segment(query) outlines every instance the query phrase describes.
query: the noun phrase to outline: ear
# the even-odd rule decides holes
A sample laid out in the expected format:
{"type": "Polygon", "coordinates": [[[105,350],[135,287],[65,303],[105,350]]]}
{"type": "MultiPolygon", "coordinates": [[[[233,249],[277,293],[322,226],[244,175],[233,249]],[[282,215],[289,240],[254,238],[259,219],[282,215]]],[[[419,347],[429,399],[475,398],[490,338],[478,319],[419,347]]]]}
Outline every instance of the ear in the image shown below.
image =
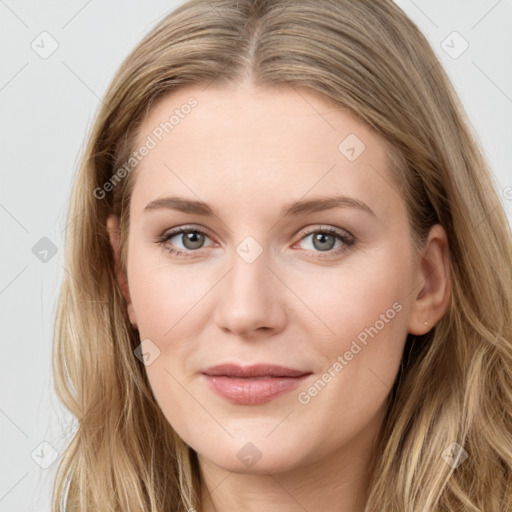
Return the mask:
{"type": "Polygon", "coordinates": [[[130,296],[127,277],[126,273],[122,269],[120,263],[120,245],[119,222],[119,218],[112,214],[108,216],[107,223],[107,230],[109,234],[110,242],[112,246],[115,258],[115,269],[117,278],[120,288],[127,303],[127,309],[131,323],[134,328],[137,328],[136,318],[130,296]]]}
{"type": "Polygon", "coordinates": [[[419,291],[414,291],[416,297],[412,305],[409,321],[408,330],[411,334],[420,335],[427,333],[444,315],[449,307],[451,296],[450,262],[448,238],[444,229],[439,223],[432,227],[427,241],[421,253],[420,261],[414,282],[419,284],[419,291]]]}

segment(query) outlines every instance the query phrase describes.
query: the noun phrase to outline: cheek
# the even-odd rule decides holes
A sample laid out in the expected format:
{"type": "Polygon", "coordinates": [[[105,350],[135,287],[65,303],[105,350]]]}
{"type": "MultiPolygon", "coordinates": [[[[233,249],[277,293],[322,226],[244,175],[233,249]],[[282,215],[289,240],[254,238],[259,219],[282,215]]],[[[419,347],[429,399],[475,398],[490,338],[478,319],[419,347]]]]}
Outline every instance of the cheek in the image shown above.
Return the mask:
{"type": "Polygon", "coordinates": [[[213,286],[216,280],[210,281],[206,274],[200,275],[188,264],[176,264],[167,259],[165,251],[145,250],[138,250],[134,249],[128,267],[128,276],[131,300],[133,305],[141,338],[153,338],[161,341],[179,337],[179,340],[188,332],[186,328],[190,328],[190,319],[196,315],[195,307],[213,286]]]}
{"type": "Polygon", "coordinates": [[[140,340],[150,340],[148,345],[155,355],[145,369],[153,394],[167,420],[186,442],[193,442],[187,438],[190,423],[196,415],[190,411],[193,400],[189,390],[192,380],[188,365],[191,354],[198,350],[199,333],[202,328],[198,321],[198,317],[208,317],[203,310],[207,302],[201,299],[207,291],[204,280],[195,278],[194,274],[187,265],[172,265],[161,257],[152,259],[134,251],[129,272],[130,294],[137,321],[140,340]]]}
{"type": "Polygon", "coordinates": [[[148,347],[155,354],[145,369],[154,395],[162,410],[173,427],[179,428],[180,419],[190,417],[190,405],[191,396],[187,391],[193,380],[193,373],[198,368],[192,367],[193,355],[201,351],[199,344],[205,323],[211,316],[213,297],[208,294],[218,280],[218,272],[205,270],[201,273],[195,272],[189,264],[176,264],[166,260],[165,253],[157,255],[134,249],[128,267],[128,277],[130,285],[130,295],[137,321],[140,340],[150,340],[148,347]]]}
{"type": "Polygon", "coordinates": [[[196,446],[197,441],[203,434],[196,432],[203,428],[206,420],[205,410],[200,407],[201,397],[182,373],[179,363],[175,368],[169,360],[168,354],[163,353],[152,364],[146,367],[146,373],[151,389],[160,409],[168,422],[184,442],[191,446],[196,446]]]}
{"type": "MultiPolygon", "coordinates": [[[[308,314],[314,329],[302,324],[303,328],[309,330],[319,365],[316,373],[320,379],[302,389],[297,401],[304,405],[305,415],[314,411],[317,416],[327,422],[326,410],[331,418],[341,415],[349,428],[357,429],[366,414],[370,417],[384,400],[391,389],[399,367],[407,332],[408,299],[410,300],[411,267],[408,253],[397,254],[391,246],[386,250],[369,253],[344,268],[327,276],[320,271],[315,279],[309,279],[298,292],[315,315],[308,314]],[[325,293],[310,293],[312,281],[316,290],[323,289],[325,293]],[[330,406],[335,403],[339,404],[341,412],[334,412],[330,406]]],[[[334,425],[331,435],[336,436],[334,425]]],[[[332,420],[329,424],[336,425],[332,420]]]]}
{"type": "Polygon", "coordinates": [[[326,351],[341,350],[354,338],[359,337],[364,342],[366,329],[375,326],[384,339],[393,331],[403,331],[404,324],[398,311],[405,308],[405,299],[410,289],[411,278],[409,261],[406,256],[400,257],[390,249],[370,252],[359,258],[353,258],[338,269],[334,268],[325,269],[318,268],[294,287],[294,292],[305,301],[309,310],[302,318],[310,318],[309,325],[315,324],[319,339],[325,340],[326,351]]]}

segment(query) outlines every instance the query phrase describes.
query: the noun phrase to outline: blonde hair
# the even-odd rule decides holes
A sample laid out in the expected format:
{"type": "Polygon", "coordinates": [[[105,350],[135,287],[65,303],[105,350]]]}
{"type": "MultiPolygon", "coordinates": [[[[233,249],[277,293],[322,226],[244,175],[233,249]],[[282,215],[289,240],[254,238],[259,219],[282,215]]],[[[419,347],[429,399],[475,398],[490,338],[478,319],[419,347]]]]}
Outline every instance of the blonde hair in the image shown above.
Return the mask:
{"type": "Polygon", "coordinates": [[[190,83],[235,83],[245,79],[264,87],[283,85],[307,88],[353,111],[385,137],[393,160],[391,171],[407,205],[412,237],[419,248],[432,226],[440,222],[449,236],[452,297],[448,312],[426,336],[408,335],[401,366],[389,398],[387,414],[379,437],[366,512],[512,511],[512,239],[509,225],[481,149],[449,80],[422,32],[391,0],[189,0],[165,17],[127,57],[111,83],[88,139],[70,199],[65,260],[66,268],[57,310],[53,357],[55,388],[60,399],[78,421],[78,428],[58,467],[53,496],[53,511],[65,500],[67,511],[167,511],[200,510],[201,494],[197,456],[173,431],[152,394],[143,365],[133,354],[141,340],[129,320],[126,303],[116,278],[114,257],[105,226],[110,212],[120,216],[122,266],[125,270],[129,203],[134,181],[132,170],[100,199],[97,192],[131,156],[142,120],[157,99],[190,83]],[[468,457],[459,465],[447,463],[444,452],[460,445],[468,457]]]}

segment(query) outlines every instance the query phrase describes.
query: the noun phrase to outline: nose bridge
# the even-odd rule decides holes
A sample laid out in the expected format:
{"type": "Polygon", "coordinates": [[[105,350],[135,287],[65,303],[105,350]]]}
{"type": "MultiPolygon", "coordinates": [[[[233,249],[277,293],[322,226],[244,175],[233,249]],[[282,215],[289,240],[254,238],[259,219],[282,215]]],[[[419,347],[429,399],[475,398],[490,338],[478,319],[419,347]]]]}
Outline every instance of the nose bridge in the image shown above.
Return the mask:
{"type": "Polygon", "coordinates": [[[260,243],[255,237],[248,235],[235,247],[232,256],[232,269],[228,281],[228,293],[236,297],[240,303],[245,302],[249,299],[264,299],[270,290],[272,284],[271,273],[268,267],[271,265],[268,248],[263,245],[263,241],[260,243]]]}
{"type": "Polygon", "coordinates": [[[279,283],[269,268],[272,264],[269,250],[253,236],[246,235],[238,245],[234,246],[231,261],[231,269],[226,276],[220,289],[220,297],[216,313],[216,320],[218,325],[236,332],[244,332],[261,327],[275,327],[282,319],[283,309],[281,305],[281,296],[279,292],[279,283]]]}

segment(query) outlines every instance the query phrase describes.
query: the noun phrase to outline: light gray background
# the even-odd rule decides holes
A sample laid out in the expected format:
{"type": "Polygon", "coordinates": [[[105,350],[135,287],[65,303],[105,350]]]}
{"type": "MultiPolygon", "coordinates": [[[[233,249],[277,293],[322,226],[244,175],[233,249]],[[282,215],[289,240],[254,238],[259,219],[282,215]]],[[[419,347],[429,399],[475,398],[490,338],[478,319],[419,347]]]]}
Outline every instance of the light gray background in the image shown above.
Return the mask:
{"type": "MultiPolygon", "coordinates": [[[[148,2],[83,0],[26,1],[0,0],[0,42],[2,49],[0,68],[0,164],[2,184],[0,191],[0,215],[2,234],[0,305],[3,337],[0,364],[0,512],[49,511],[51,486],[57,461],[44,470],[36,462],[49,463],[54,449],[60,454],[73,427],[71,419],[58,403],[53,391],[50,354],[58,285],[63,275],[63,249],[66,207],[78,159],[101,98],[120,63],[132,48],[157,21],[181,2],[158,0],[148,2]],[[57,253],[45,263],[37,258],[32,249],[45,236],[56,245],[57,253]],[[31,48],[32,42],[48,50],[50,39],[41,40],[43,30],[58,42],[58,49],[45,60],[31,48]]],[[[485,150],[503,203],[512,225],[512,0],[415,0],[396,0],[427,36],[453,81],[485,150]],[[457,59],[444,50],[459,53],[464,42],[452,34],[457,31],[470,45],[457,59]]]]}

